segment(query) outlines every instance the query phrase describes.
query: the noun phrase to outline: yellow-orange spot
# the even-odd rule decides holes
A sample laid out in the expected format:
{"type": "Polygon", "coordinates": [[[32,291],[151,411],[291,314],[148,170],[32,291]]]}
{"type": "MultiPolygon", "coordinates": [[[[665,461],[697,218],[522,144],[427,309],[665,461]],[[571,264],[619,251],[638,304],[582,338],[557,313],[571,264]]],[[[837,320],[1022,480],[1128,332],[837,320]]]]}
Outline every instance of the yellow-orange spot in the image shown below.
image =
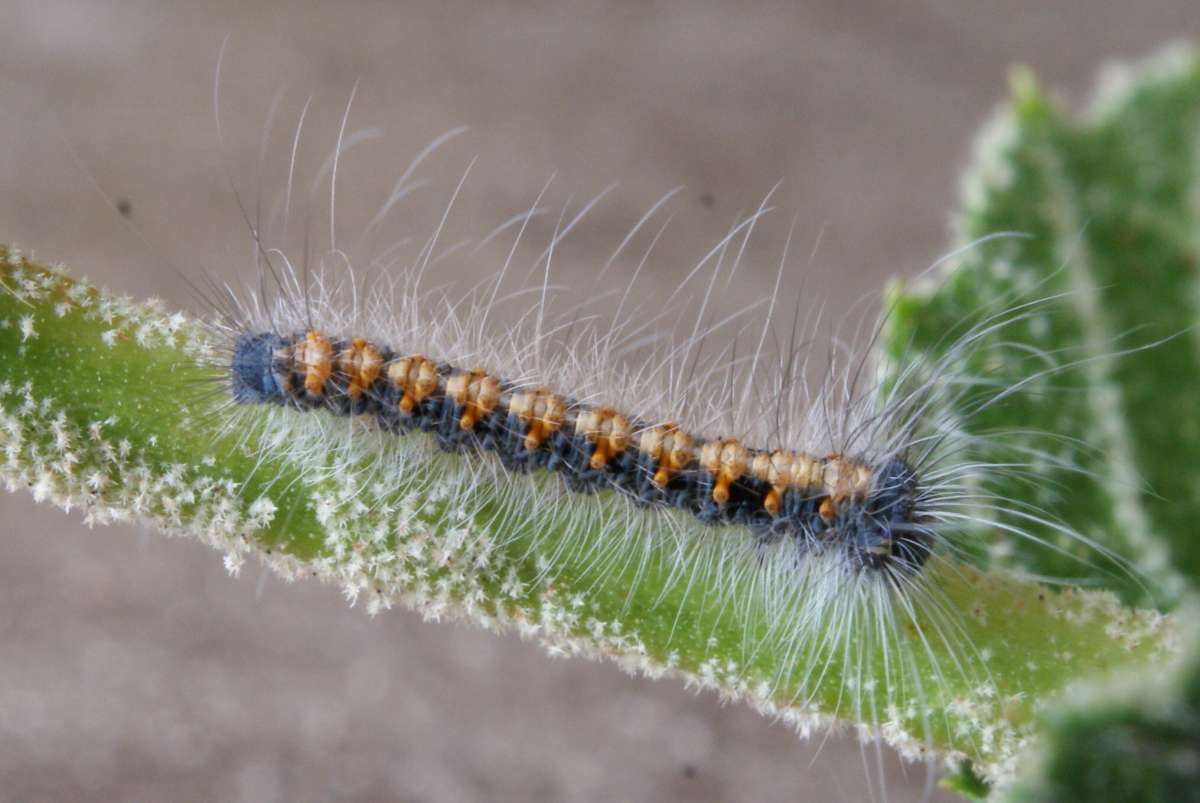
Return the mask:
{"type": "Polygon", "coordinates": [[[421,355],[411,355],[394,360],[387,365],[386,374],[390,383],[403,392],[398,406],[406,414],[410,414],[414,407],[437,390],[438,382],[437,365],[421,355]]]}
{"type": "Polygon", "coordinates": [[[524,445],[526,449],[531,451],[537,448],[563,425],[566,413],[566,404],[564,399],[543,386],[533,390],[520,391],[513,394],[509,407],[510,412],[516,414],[521,422],[526,426],[524,445]]]}
{"type": "Polygon", "coordinates": [[[655,472],[652,478],[653,484],[660,489],[665,488],[673,476],[687,467],[694,458],[694,441],[690,435],[682,431],[673,423],[668,423],[645,430],[641,435],[639,441],[639,450],[651,457],[655,464],[655,472]]]}
{"type": "Polygon", "coordinates": [[[700,465],[713,476],[713,486],[712,497],[715,502],[722,505],[728,502],[730,485],[744,475],[749,467],[749,452],[738,440],[730,438],[713,440],[705,443],[701,448],[700,465]]]}
{"type": "Polygon", "coordinates": [[[303,376],[305,391],[311,396],[318,397],[323,394],[325,384],[332,373],[333,349],[331,341],[317,330],[311,330],[306,333],[304,342],[296,353],[297,372],[303,376]]]}
{"type": "Polygon", "coordinates": [[[609,407],[580,411],[576,421],[576,433],[584,437],[595,446],[589,462],[593,469],[601,471],[612,457],[624,451],[628,446],[632,437],[632,426],[628,419],[609,407]]]}
{"type": "Polygon", "coordinates": [[[763,506],[769,515],[773,516],[778,516],[781,507],[782,497],[780,491],[775,488],[771,488],[764,497],[763,506]]]}
{"type": "Polygon", "coordinates": [[[481,370],[477,369],[469,372],[457,372],[448,379],[446,391],[448,396],[463,409],[458,423],[463,432],[472,430],[476,423],[491,413],[499,403],[501,396],[500,381],[481,370]]]}
{"type": "Polygon", "coordinates": [[[819,515],[826,524],[831,524],[837,514],[837,504],[830,498],[825,496],[821,501],[818,511],[819,515]]]}
{"type": "Polygon", "coordinates": [[[775,450],[769,453],[763,452],[756,453],[751,464],[751,474],[757,479],[772,486],[765,496],[763,504],[766,511],[773,516],[777,516],[781,507],[783,492],[797,484],[797,469],[801,467],[803,458],[793,452],[782,450],[775,450]]]}
{"type": "Polygon", "coordinates": [[[346,379],[346,392],[350,399],[358,400],[364,391],[372,385],[382,372],[383,357],[373,344],[361,338],[356,338],[338,355],[337,366],[339,371],[346,379]]]}

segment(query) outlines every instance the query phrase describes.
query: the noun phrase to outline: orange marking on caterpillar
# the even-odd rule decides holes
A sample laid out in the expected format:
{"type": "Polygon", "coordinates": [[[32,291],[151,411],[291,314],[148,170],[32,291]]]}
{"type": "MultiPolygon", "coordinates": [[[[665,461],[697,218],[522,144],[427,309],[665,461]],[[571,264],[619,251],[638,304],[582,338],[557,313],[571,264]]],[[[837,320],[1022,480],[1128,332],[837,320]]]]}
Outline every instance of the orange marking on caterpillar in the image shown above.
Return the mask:
{"type": "Polygon", "coordinates": [[[479,369],[468,372],[456,372],[447,380],[446,392],[455,403],[462,408],[463,412],[459,419],[459,427],[464,431],[471,431],[477,423],[491,413],[499,404],[502,392],[501,381],[479,369]]]}
{"type": "Polygon", "coordinates": [[[729,501],[729,486],[744,475],[749,467],[750,453],[736,438],[711,440],[704,444],[701,450],[700,463],[702,467],[714,476],[712,499],[721,506],[729,501]]]}
{"type": "Polygon", "coordinates": [[[690,464],[694,456],[694,441],[690,435],[682,431],[672,422],[645,430],[639,440],[639,450],[651,457],[655,464],[656,469],[652,479],[653,484],[660,490],[666,487],[672,477],[690,464]]]}
{"type": "Polygon", "coordinates": [[[762,452],[756,453],[751,464],[751,474],[757,479],[770,485],[771,489],[764,498],[763,507],[771,516],[778,516],[781,507],[783,492],[796,485],[794,472],[798,465],[798,456],[793,452],[777,449],[770,453],[762,452]]]}
{"type": "Polygon", "coordinates": [[[333,373],[333,347],[331,341],[317,330],[311,330],[306,333],[304,341],[295,355],[297,372],[303,376],[303,384],[306,392],[313,397],[320,397],[324,391],[325,384],[333,373]]]}
{"type": "Polygon", "coordinates": [[[387,365],[387,379],[403,392],[399,405],[404,414],[411,414],[416,405],[436,391],[438,386],[438,374],[436,364],[421,355],[413,355],[396,359],[387,365]]]}
{"type": "Polygon", "coordinates": [[[358,400],[366,390],[374,383],[381,373],[383,364],[383,356],[375,346],[362,338],[356,338],[338,355],[337,364],[338,371],[347,378],[346,395],[353,400],[358,400]]]}
{"type": "Polygon", "coordinates": [[[818,509],[819,516],[829,525],[836,517],[839,509],[848,497],[847,487],[848,465],[839,454],[833,453],[818,463],[820,467],[821,485],[826,494],[818,509]]]}
{"type": "Polygon", "coordinates": [[[584,437],[595,446],[589,462],[591,467],[596,470],[603,469],[611,458],[627,448],[632,438],[632,426],[628,419],[618,413],[611,407],[582,410],[576,420],[576,433],[584,437]]]}
{"type": "Polygon", "coordinates": [[[827,496],[822,499],[818,509],[818,513],[821,518],[827,525],[832,523],[836,517],[838,510],[837,505],[834,500],[827,496]]]}
{"type": "Polygon", "coordinates": [[[825,496],[818,512],[828,524],[836,515],[839,507],[848,500],[862,501],[866,499],[871,489],[872,473],[870,467],[849,461],[840,455],[830,455],[822,460],[783,450],[776,450],[770,453],[762,452],[755,453],[751,465],[752,477],[772,486],[764,498],[763,507],[773,516],[778,515],[785,491],[792,489],[803,491],[822,491],[825,496]]]}
{"type": "Polygon", "coordinates": [[[530,451],[536,449],[547,439],[561,428],[564,422],[567,410],[565,400],[545,387],[540,387],[534,390],[520,391],[513,394],[509,407],[510,412],[517,415],[519,419],[527,428],[524,443],[525,448],[530,451]]]}

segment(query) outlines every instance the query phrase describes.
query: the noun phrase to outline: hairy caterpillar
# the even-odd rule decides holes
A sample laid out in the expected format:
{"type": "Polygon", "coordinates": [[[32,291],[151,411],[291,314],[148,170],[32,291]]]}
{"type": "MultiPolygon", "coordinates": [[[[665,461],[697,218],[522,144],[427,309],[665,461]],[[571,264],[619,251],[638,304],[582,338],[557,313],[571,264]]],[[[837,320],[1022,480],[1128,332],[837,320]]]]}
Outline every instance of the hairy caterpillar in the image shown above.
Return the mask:
{"type": "Polygon", "coordinates": [[[781,450],[750,450],[733,437],[699,441],[672,423],[650,424],[630,419],[610,407],[588,405],[564,397],[543,386],[529,388],[511,384],[478,368],[467,370],[435,362],[419,354],[403,356],[366,340],[334,341],[315,329],[287,339],[271,332],[238,335],[230,365],[233,398],[240,403],[272,403],[300,408],[324,408],[341,415],[371,415],[387,430],[432,432],[442,450],[493,452],[510,471],[546,469],[560,472],[571,491],[618,490],[641,502],[687,510],[704,522],[747,525],[757,539],[790,538],[804,551],[824,542],[845,550],[864,568],[917,569],[927,553],[917,525],[915,473],[898,457],[877,468],[839,455],[817,457],[781,450]]]}
{"type": "MultiPolygon", "coordinates": [[[[331,240],[327,267],[308,277],[309,258],[274,245],[268,225],[252,224],[263,282],[276,297],[242,295],[217,328],[224,355],[213,362],[215,380],[226,387],[245,374],[231,371],[240,340],[325,332],[320,357],[283,376],[301,383],[315,369],[321,404],[349,395],[333,365],[336,341],[360,337],[453,365],[484,366],[516,392],[549,385],[576,398],[581,413],[609,407],[649,427],[674,419],[701,438],[737,438],[758,448],[815,456],[845,454],[859,466],[883,466],[893,456],[918,469],[925,514],[902,517],[899,526],[918,524],[925,543],[940,557],[956,549],[947,521],[965,497],[964,480],[1015,466],[972,466],[954,452],[968,443],[938,407],[967,393],[995,402],[1011,389],[960,379],[952,362],[912,366],[914,384],[879,393],[860,358],[841,358],[812,389],[805,387],[795,366],[805,353],[792,325],[778,356],[758,344],[776,339],[769,325],[778,294],[758,306],[767,308],[739,349],[736,334],[725,349],[705,318],[708,298],[718,296],[739,264],[745,239],[764,212],[738,222],[716,246],[704,297],[665,305],[685,316],[680,343],[645,338],[645,331],[673,326],[642,305],[622,316],[622,303],[608,305],[610,322],[592,326],[586,312],[552,318],[551,253],[557,256],[574,221],[558,226],[547,250],[540,292],[513,299],[528,317],[526,325],[484,324],[500,305],[501,292],[488,284],[475,300],[419,290],[420,280],[462,247],[440,247],[432,236],[408,263],[410,271],[390,271],[380,292],[350,276],[331,240]],[[630,348],[643,351],[628,369],[608,356],[630,348]],[[654,369],[639,376],[637,364],[654,369]]],[[[803,706],[828,674],[845,678],[844,709],[825,701],[815,710],[840,712],[882,728],[889,718],[881,701],[903,684],[926,683],[913,657],[897,649],[892,667],[874,665],[893,648],[901,627],[912,626],[953,645],[961,660],[970,662],[969,640],[956,633],[949,617],[931,627],[927,620],[940,614],[938,583],[924,560],[895,560],[891,550],[877,566],[852,538],[855,526],[825,527],[820,540],[802,528],[776,540],[735,518],[698,526],[695,490],[685,487],[687,507],[679,516],[669,503],[641,507],[628,499],[576,493],[568,471],[516,473],[502,460],[436,453],[436,440],[417,434],[392,435],[378,415],[352,420],[296,412],[285,405],[268,416],[279,436],[265,453],[367,453],[379,446],[379,458],[369,473],[345,472],[361,507],[337,508],[351,525],[367,520],[375,506],[369,487],[437,473],[437,465],[449,462],[453,489],[440,484],[428,490],[451,494],[467,511],[481,508],[474,492],[486,486],[504,489],[493,532],[468,531],[472,560],[481,560],[524,521],[550,532],[550,520],[566,518],[578,541],[562,547],[547,534],[524,545],[539,563],[546,595],[555,589],[587,587],[561,570],[573,549],[589,577],[622,574],[621,546],[671,562],[658,611],[678,621],[681,635],[693,624],[682,596],[716,593],[732,607],[719,621],[742,628],[747,665],[773,634],[795,657],[771,669],[770,682],[782,686],[798,674],[802,682],[788,689],[803,706]],[[706,564],[725,582],[716,590],[695,578],[706,564]],[[876,701],[866,690],[873,685],[885,690],[876,701]],[[886,634],[870,643],[873,629],[886,634]]],[[[987,347],[982,336],[1026,319],[1039,309],[1006,300],[958,339],[957,356],[987,347]]],[[[372,604],[387,604],[405,594],[405,583],[378,573],[367,586],[372,604]]],[[[263,415],[251,405],[229,405],[222,426],[233,431],[263,415]]],[[[430,530],[434,541],[451,553],[455,550],[449,514],[430,530]]],[[[630,595],[654,584],[635,561],[625,580],[630,595]]],[[[918,743],[936,726],[917,715],[906,727],[918,743]]],[[[768,513],[765,489],[750,487],[752,513],[768,513]]],[[[716,485],[698,463],[683,465],[697,485],[716,485]]],[[[985,667],[940,667],[986,679],[985,667]]],[[[397,548],[389,543],[364,548],[373,559],[397,548]]],[[[257,377],[279,373],[259,359],[257,377]]],[[[372,269],[369,260],[354,258],[355,272],[372,269]]],[[[603,306],[604,294],[588,290],[586,297],[603,306]]],[[[518,215],[521,228],[535,215],[518,215]]]]}
{"type": "MultiPolygon", "coordinates": [[[[1012,444],[1003,462],[982,462],[959,418],[963,409],[985,409],[1065,369],[1057,357],[1012,346],[1005,332],[1048,313],[1055,300],[1001,298],[953,333],[947,357],[931,363],[913,359],[896,382],[881,386],[868,359],[837,348],[812,384],[805,342],[817,329],[797,310],[781,336],[772,323],[788,263],[785,249],[773,295],[748,310],[722,318],[713,298],[737,271],[750,234],[767,214],[767,203],[732,226],[691,270],[707,279],[694,300],[680,288],[657,313],[626,286],[616,294],[585,289],[582,303],[557,316],[552,259],[594,202],[567,221],[567,209],[528,270],[542,280],[531,286],[503,287],[530,221],[545,215],[540,198],[482,240],[509,235],[491,277],[469,292],[424,287],[438,261],[471,251],[472,243],[438,244],[460,182],[432,234],[416,240],[407,259],[395,248],[366,263],[373,281],[346,269],[357,262],[335,246],[333,220],[324,270],[309,265],[323,260],[285,248],[272,234],[272,220],[250,222],[259,274],[258,290],[223,290],[211,328],[220,344],[208,365],[223,402],[224,429],[235,432],[268,418],[274,450],[336,457],[314,470],[348,478],[345,504],[371,510],[394,488],[431,516],[425,523],[436,540],[458,532],[450,549],[492,573],[491,556],[513,549],[537,562],[537,582],[552,590],[623,580],[630,599],[647,589],[672,625],[667,641],[693,627],[678,596],[703,596],[718,612],[711,629],[737,628],[744,663],[773,648],[790,657],[750,695],[770,711],[779,688],[790,688],[804,728],[824,720],[815,704],[839,671],[846,675],[833,695],[853,718],[893,728],[889,738],[915,757],[943,727],[919,707],[889,714],[900,689],[923,701],[939,693],[925,684],[954,672],[989,695],[987,657],[977,654],[942,594],[936,565],[964,551],[962,523],[989,526],[1010,502],[987,495],[990,476],[1022,474],[1033,460],[1062,460],[1012,444]],[[981,351],[1028,367],[1017,383],[959,374],[959,362],[981,351]],[[487,511],[487,531],[458,531],[459,510],[487,511]],[[954,657],[946,664],[927,646],[900,638],[906,627],[921,632],[954,657]],[[516,309],[514,325],[493,324],[505,302],[516,309]],[[655,560],[663,563],[660,588],[649,580],[655,560]],[[683,446],[673,457],[662,446],[677,436],[683,446]],[[717,330],[736,333],[723,346],[717,330]]],[[[351,593],[369,589],[371,606],[426,597],[386,571],[351,593]]],[[[620,242],[618,254],[650,225],[657,203],[620,242]]],[[[1003,524],[1009,536],[1042,539],[1033,526],[1003,524]]],[[[340,146],[325,163],[333,193],[340,146]]],[[[378,565],[386,564],[397,544],[378,545],[378,565]]],[[[636,262],[651,266],[655,233],[636,262]]],[[[988,447],[1004,447],[1006,432],[993,432],[988,447]]]]}

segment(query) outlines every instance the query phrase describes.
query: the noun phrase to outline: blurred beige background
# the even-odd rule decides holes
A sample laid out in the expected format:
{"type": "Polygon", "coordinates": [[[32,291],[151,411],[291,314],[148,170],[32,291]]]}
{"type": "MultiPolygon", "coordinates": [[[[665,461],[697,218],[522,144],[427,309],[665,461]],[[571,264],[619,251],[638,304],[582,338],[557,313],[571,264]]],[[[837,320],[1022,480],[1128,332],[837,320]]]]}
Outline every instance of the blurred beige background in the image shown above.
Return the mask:
{"type": "MultiPolygon", "coordinates": [[[[472,156],[480,159],[454,214],[477,234],[529,205],[553,172],[550,206],[577,205],[613,181],[621,182],[580,231],[555,269],[566,284],[590,276],[644,209],[675,185],[686,185],[646,287],[663,299],[698,255],[781,179],[776,220],[755,240],[728,304],[746,303],[769,292],[789,221],[795,215],[798,254],[822,240],[816,258],[790,275],[836,319],[887,276],[920,271],[949,243],[947,223],[972,134],[1004,95],[1009,65],[1026,62],[1073,103],[1083,101],[1095,67],[1106,58],[1141,56],[1169,38],[1196,33],[1200,15],[1191,0],[1069,3],[821,2],[769,5],[311,2],[2,2],[0,13],[0,236],[114,288],[196,309],[176,271],[246,277],[250,242],[225,182],[224,164],[251,199],[257,185],[278,191],[285,146],[305,98],[311,94],[309,166],[330,148],[350,88],[360,81],[349,128],[377,126],[384,134],[346,162],[338,204],[347,231],[366,220],[410,158],[440,133],[464,122],[472,127],[429,166],[438,188],[395,227],[420,232],[472,156]],[[231,35],[222,82],[226,149],[217,147],[211,96],[214,62],[225,34],[231,35]],[[279,116],[263,179],[256,179],[256,156],[267,110],[279,92],[279,116]],[[140,239],[92,186],[88,172],[112,199],[125,199],[140,239]]],[[[550,660],[535,646],[393,611],[371,620],[328,586],[283,584],[252,566],[230,579],[215,552],[132,527],[87,531],[76,516],[34,507],[25,495],[2,495],[0,516],[0,799],[243,800],[862,800],[872,795],[855,742],[799,743],[786,728],[671,683],[629,678],[612,666],[550,660]]],[[[888,799],[920,799],[925,773],[888,759],[888,799]]],[[[446,260],[446,273],[478,278],[479,265],[446,260]]],[[[618,287],[636,265],[622,259],[612,274],[618,287]]],[[[554,216],[534,228],[545,239],[554,216]]]]}

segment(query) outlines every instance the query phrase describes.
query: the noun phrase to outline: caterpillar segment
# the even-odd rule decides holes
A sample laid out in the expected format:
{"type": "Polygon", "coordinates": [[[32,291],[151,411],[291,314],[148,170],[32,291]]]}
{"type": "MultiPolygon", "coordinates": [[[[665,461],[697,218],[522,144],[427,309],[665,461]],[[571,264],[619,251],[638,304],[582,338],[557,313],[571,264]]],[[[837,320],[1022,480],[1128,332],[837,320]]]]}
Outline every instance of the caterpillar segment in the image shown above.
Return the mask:
{"type": "Polygon", "coordinates": [[[351,402],[357,404],[368,389],[372,387],[380,375],[384,364],[382,355],[375,346],[361,338],[356,338],[338,353],[336,366],[340,375],[346,378],[345,394],[351,402]]]}
{"type": "Polygon", "coordinates": [[[502,392],[501,381],[480,369],[469,371],[455,371],[446,383],[446,393],[455,406],[455,415],[459,428],[464,432],[471,432],[478,423],[490,415],[500,403],[502,392]]]}
{"type": "Polygon", "coordinates": [[[296,343],[292,348],[293,364],[293,371],[301,377],[301,383],[307,396],[316,399],[322,398],[326,384],[333,372],[333,355],[334,347],[331,341],[320,332],[310,331],[305,334],[304,339],[296,343]]]}
{"type": "Polygon", "coordinates": [[[675,424],[669,423],[644,429],[639,439],[639,448],[646,470],[651,473],[651,483],[657,491],[665,491],[674,477],[678,476],[692,463],[695,453],[695,442],[689,434],[680,430],[675,424]]]}
{"type": "Polygon", "coordinates": [[[419,354],[391,360],[387,364],[386,377],[399,395],[398,407],[402,414],[411,415],[415,407],[439,389],[439,377],[437,367],[434,363],[419,354]]]}

